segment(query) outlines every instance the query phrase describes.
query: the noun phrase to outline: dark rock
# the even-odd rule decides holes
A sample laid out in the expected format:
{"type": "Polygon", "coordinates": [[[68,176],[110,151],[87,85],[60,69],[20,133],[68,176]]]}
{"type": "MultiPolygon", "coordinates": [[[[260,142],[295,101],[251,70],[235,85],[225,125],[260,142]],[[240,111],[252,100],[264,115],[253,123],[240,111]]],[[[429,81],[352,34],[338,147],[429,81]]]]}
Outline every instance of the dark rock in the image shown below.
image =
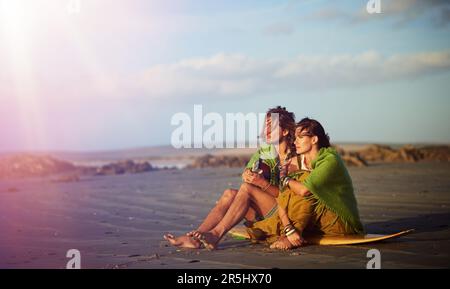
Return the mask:
{"type": "Polygon", "coordinates": [[[147,162],[137,163],[131,160],[124,160],[126,161],[122,161],[105,165],[98,168],[96,170],[95,174],[98,175],[118,175],[128,173],[133,173],[131,174],[146,172],[154,170],[154,168],[147,162]]]}
{"type": "Polygon", "coordinates": [[[450,161],[450,146],[435,146],[415,147],[411,145],[404,146],[397,150],[393,149],[388,146],[372,145],[367,148],[359,152],[359,153],[365,160],[373,162],[415,162],[423,160],[432,161],[443,161],[447,162],[450,161]]]}
{"type": "Polygon", "coordinates": [[[251,156],[238,156],[220,155],[216,155],[206,154],[208,155],[201,156],[195,159],[194,163],[187,168],[194,168],[217,167],[226,167],[230,168],[239,167],[244,167],[248,162],[251,156]]]}

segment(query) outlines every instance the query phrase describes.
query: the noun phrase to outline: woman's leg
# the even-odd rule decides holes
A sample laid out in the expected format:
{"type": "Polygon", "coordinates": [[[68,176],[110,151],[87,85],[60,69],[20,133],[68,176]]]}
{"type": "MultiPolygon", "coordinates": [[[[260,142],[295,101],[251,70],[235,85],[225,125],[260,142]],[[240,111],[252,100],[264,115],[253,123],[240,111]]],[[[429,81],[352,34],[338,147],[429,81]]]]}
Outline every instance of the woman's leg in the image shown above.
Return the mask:
{"type": "MultiPolygon", "coordinates": [[[[287,217],[290,223],[295,227],[296,231],[300,233],[305,231],[305,230],[310,223],[316,224],[318,222],[316,220],[312,220],[314,212],[314,201],[310,199],[306,199],[292,192],[288,192],[291,194],[288,205],[289,210],[288,211],[287,217]]],[[[271,244],[270,248],[275,249],[283,249],[281,250],[291,249],[297,247],[291,244],[287,237],[283,236],[280,236],[277,241],[271,244]]]]}
{"type": "Polygon", "coordinates": [[[261,190],[260,188],[250,184],[244,183],[241,186],[229,208],[224,216],[214,228],[202,234],[206,245],[211,249],[215,248],[217,244],[224,235],[228,231],[244,219],[250,208],[252,207],[265,216],[277,203],[275,198],[271,195],[261,190]]]}

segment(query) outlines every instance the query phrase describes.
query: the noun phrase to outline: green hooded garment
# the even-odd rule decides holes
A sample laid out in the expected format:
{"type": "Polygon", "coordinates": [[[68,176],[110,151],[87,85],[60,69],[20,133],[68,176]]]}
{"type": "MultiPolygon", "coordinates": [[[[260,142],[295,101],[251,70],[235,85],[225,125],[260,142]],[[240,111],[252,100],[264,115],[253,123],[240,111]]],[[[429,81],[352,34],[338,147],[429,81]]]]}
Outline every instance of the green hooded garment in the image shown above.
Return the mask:
{"type": "Polygon", "coordinates": [[[362,234],[364,230],[360,220],[355,196],[352,181],[343,161],[337,152],[334,148],[321,148],[315,160],[312,161],[311,166],[312,170],[308,177],[302,182],[312,194],[309,198],[315,201],[315,210],[317,214],[326,209],[332,211],[344,222],[345,226],[349,226],[355,233],[362,234]]]}

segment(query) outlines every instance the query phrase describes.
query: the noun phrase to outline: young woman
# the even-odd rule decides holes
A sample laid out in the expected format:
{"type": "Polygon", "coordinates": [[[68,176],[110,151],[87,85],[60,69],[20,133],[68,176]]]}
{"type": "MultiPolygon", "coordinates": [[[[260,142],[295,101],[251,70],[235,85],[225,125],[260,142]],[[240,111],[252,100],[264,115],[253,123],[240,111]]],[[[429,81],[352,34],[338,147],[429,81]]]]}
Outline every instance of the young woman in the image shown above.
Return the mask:
{"type": "Polygon", "coordinates": [[[268,111],[266,115],[264,135],[267,145],[262,146],[252,157],[242,175],[243,182],[239,190],[227,189],[199,227],[183,236],[175,237],[169,233],[163,237],[174,246],[193,248],[200,248],[202,245],[209,249],[214,249],[225,234],[238,223],[245,219],[247,224],[272,216],[276,210],[277,206],[276,198],[279,193],[279,172],[280,160],[288,160],[292,152],[295,128],[295,115],[284,108],[279,106],[268,111]]]}
{"type": "Polygon", "coordinates": [[[293,173],[285,172],[280,181],[282,189],[278,198],[278,214],[268,219],[254,224],[248,230],[252,238],[259,240],[263,239],[271,243],[271,248],[282,249],[290,249],[304,244],[303,234],[320,235],[342,235],[363,233],[363,227],[360,221],[351,179],[343,162],[336,150],[330,147],[329,138],[321,124],[315,120],[306,118],[297,123],[295,144],[296,151],[299,156],[300,170],[293,173]]]}

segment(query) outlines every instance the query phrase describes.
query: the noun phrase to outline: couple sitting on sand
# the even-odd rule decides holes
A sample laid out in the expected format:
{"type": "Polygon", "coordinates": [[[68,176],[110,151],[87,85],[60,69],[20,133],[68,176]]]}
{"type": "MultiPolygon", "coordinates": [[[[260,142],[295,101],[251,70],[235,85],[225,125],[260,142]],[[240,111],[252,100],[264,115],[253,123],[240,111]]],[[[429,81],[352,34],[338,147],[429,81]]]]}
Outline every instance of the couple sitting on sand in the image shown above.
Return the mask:
{"type": "Polygon", "coordinates": [[[350,176],[342,160],[334,148],[330,147],[329,138],[321,124],[316,120],[305,118],[296,124],[294,114],[281,107],[275,107],[266,113],[264,134],[266,143],[252,156],[242,175],[243,182],[239,189],[226,189],[223,194],[198,229],[178,237],[168,234],[163,237],[172,245],[189,248],[202,248],[215,249],[222,238],[227,232],[243,220],[252,239],[256,241],[266,241],[271,248],[284,250],[299,247],[305,244],[304,235],[343,235],[363,233],[363,227],[360,221],[356,201],[350,176]]]}

